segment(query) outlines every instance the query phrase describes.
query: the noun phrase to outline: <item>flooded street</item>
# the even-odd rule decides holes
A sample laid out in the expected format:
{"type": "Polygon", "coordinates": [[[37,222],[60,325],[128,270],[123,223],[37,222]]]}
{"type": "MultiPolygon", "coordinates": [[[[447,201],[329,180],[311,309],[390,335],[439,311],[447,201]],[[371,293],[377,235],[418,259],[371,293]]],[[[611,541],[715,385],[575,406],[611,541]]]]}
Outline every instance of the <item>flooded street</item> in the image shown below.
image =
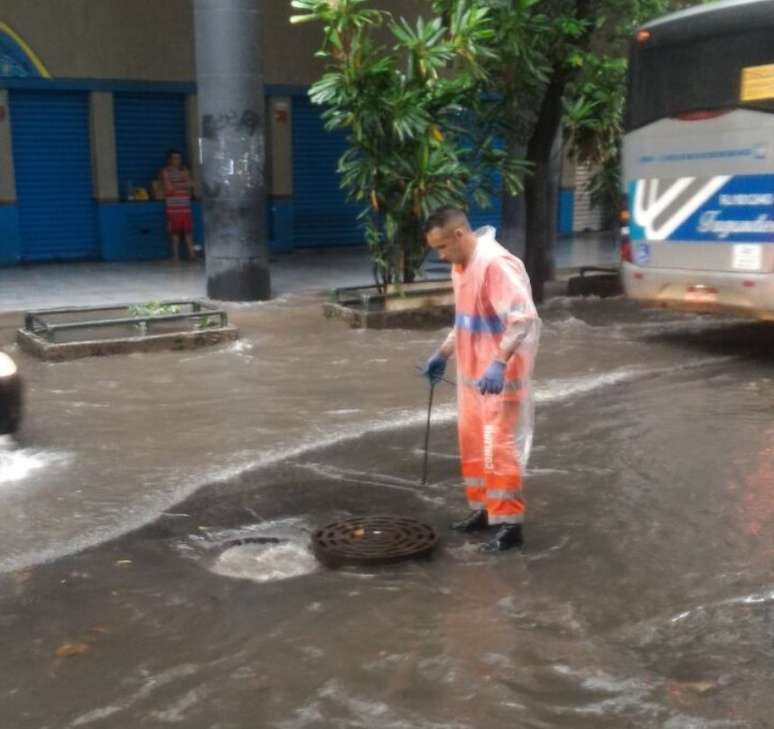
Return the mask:
{"type": "Polygon", "coordinates": [[[416,370],[444,334],[439,331],[360,331],[322,318],[319,301],[300,295],[265,304],[230,308],[230,318],[243,332],[238,343],[196,352],[121,356],[47,365],[19,355],[27,385],[27,419],[17,442],[0,443],[0,599],[2,728],[39,729],[185,726],[189,729],[357,729],[570,729],[774,727],[774,325],[642,309],[627,301],[552,299],[543,308],[543,338],[536,371],[537,430],[526,485],[528,508],[524,551],[492,557],[477,553],[477,540],[450,533],[446,524],[465,510],[457,468],[453,387],[439,386],[433,411],[429,484],[420,486],[428,386],[416,370]],[[341,517],[382,513],[412,516],[436,525],[444,537],[434,559],[376,570],[325,570],[306,548],[313,529],[341,517]]]}

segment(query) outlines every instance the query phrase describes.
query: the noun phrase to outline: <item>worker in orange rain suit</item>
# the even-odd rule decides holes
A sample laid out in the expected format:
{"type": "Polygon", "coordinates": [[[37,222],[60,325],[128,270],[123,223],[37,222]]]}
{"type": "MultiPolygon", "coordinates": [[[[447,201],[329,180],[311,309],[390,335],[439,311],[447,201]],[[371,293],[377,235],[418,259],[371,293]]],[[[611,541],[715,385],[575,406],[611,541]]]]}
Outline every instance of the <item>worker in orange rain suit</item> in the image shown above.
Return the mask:
{"type": "Polygon", "coordinates": [[[523,544],[522,523],[525,511],[522,482],[532,440],[533,414],[530,381],[540,333],[540,321],[532,300],[530,283],[522,262],[495,241],[495,230],[489,226],[473,233],[464,212],[447,206],[432,214],[424,226],[427,244],[453,265],[452,277],[455,299],[455,327],[436,353],[429,358],[423,371],[433,384],[441,379],[448,357],[457,353],[458,429],[461,468],[468,502],[473,511],[468,517],[451,525],[457,530],[468,532],[498,527],[497,533],[481,547],[485,552],[499,552],[523,544]]]}

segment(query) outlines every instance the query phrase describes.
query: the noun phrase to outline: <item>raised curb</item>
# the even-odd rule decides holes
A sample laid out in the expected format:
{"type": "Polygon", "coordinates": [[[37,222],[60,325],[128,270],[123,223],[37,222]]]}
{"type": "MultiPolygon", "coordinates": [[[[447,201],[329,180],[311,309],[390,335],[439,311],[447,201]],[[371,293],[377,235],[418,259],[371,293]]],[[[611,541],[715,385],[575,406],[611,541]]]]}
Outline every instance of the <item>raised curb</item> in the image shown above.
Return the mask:
{"type": "Polygon", "coordinates": [[[230,324],[225,327],[211,328],[203,331],[170,333],[155,335],[64,343],[50,343],[26,329],[17,329],[16,340],[22,350],[45,361],[59,362],[73,360],[86,357],[115,355],[139,352],[176,351],[190,350],[239,339],[239,330],[230,324]]]}

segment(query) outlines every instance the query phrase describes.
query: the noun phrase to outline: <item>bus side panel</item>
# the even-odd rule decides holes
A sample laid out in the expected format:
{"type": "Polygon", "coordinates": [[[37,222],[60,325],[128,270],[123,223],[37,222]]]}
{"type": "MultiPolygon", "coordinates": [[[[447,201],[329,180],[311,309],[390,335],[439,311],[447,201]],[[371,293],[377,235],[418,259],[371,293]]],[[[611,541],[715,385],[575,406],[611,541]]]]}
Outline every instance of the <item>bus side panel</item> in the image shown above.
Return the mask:
{"type": "Polygon", "coordinates": [[[624,176],[630,211],[630,236],[640,265],[718,270],[773,271],[774,263],[767,248],[759,253],[759,265],[755,265],[753,252],[733,248],[737,245],[756,245],[774,243],[774,143],[774,114],[737,110],[712,119],[688,122],[669,119],[663,120],[626,135],[624,142],[624,176]]]}

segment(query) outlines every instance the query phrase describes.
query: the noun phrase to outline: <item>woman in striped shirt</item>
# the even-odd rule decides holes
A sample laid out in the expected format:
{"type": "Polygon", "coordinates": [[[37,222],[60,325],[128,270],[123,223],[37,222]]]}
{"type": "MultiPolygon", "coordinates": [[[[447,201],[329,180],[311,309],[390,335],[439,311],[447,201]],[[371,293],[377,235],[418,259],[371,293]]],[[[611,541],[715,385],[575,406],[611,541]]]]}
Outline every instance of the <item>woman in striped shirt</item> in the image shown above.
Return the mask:
{"type": "Polygon", "coordinates": [[[196,256],[193,245],[192,232],[191,194],[193,187],[192,178],[187,168],[183,164],[182,155],[178,150],[172,149],[167,154],[167,163],[161,174],[163,189],[165,194],[167,226],[171,241],[173,260],[179,260],[179,247],[180,235],[184,236],[187,248],[189,260],[195,260],[196,256]]]}

